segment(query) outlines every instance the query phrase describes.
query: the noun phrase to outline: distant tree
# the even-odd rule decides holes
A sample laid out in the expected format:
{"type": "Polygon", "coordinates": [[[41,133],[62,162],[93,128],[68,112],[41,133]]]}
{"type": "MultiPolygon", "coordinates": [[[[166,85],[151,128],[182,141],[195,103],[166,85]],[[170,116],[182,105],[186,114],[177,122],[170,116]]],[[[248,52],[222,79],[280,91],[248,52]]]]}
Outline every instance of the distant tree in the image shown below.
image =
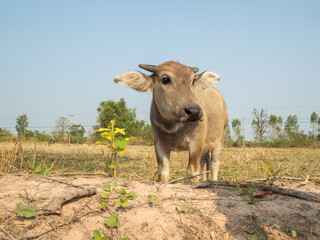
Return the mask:
{"type": "Polygon", "coordinates": [[[293,138],[297,137],[297,136],[299,132],[299,128],[298,119],[296,115],[289,115],[285,123],[284,129],[286,133],[289,138],[293,138]]]}
{"type": "Polygon", "coordinates": [[[16,120],[16,129],[18,136],[22,136],[21,135],[25,136],[27,130],[28,124],[29,126],[28,118],[26,114],[21,114],[23,115],[18,116],[16,120]]]}
{"type": "Polygon", "coordinates": [[[269,126],[271,127],[272,131],[272,138],[275,139],[275,138],[280,136],[281,132],[282,124],[283,124],[283,120],[281,116],[277,117],[276,115],[271,114],[269,120],[269,126]]]}
{"type": "Polygon", "coordinates": [[[34,133],[35,137],[41,136],[39,135],[41,134],[39,130],[34,130],[34,133]]]}
{"type": "Polygon", "coordinates": [[[29,139],[30,138],[38,138],[40,134],[39,130],[33,130],[35,131],[29,130],[27,130],[25,136],[27,136],[25,137],[29,139]]]}
{"type": "Polygon", "coordinates": [[[261,144],[263,143],[263,142],[266,138],[266,136],[265,136],[268,130],[269,117],[268,116],[266,110],[262,109],[259,112],[255,107],[252,113],[254,118],[251,124],[254,132],[255,139],[261,144]]]}
{"type": "Polygon", "coordinates": [[[232,143],[233,139],[232,141],[231,131],[229,125],[229,123],[226,128],[226,131],[224,139],[224,144],[228,146],[232,145],[232,143]]]}
{"type": "Polygon", "coordinates": [[[56,125],[53,131],[52,132],[53,135],[56,136],[64,137],[67,136],[69,127],[69,120],[65,117],[60,117],[55,121],[56,125]]]}
{"type": "Polygon", "coordinates": [[[101,102],[97,110],[99,114],[97,121],[99,125],[99,129],[101,127],[105,128],[109,126],[111,120],[115,120],[115,124],[116,123],[118,128],[125,128],[126,130],[131,129],[136,119],[136,114],[135,109],[133,109],[127,108],[125,100],[122,97],[119,102],[116,102],[112,100],[105,101],[101,102]]]}
{"type": "Polygon", "coordinates": [[[7,135],[12,135],[12,133],[8,130],[4,128],[0,128],[0,137],[9,136],[7,135]]]}
{"type": "Polygon", "coordinates": [[[48,141],[50,138],[51,137],[50,134],[45,131],[43,131],[38,135],[36,135],[36,137],[39,141],[43,141],[48,142],[48,141]]]}
{"type": "Polygon", "coordinates": [[[122,97],[119,102],[116,102],[112,100],[105,101],[101,102],[97,110],[99,114],[97,119],[98,125],[99,126],[94,126],[96,130],[100,128],[107,128],[110,124],[110,120],[115,120],[115,123],[118,128],[123,128],[127,131],[125,132],[129,135],[132,135],[133,130],[136,128],[142,128],[140,127],[144,125],[144,122],[138,121],[136,118],[136,113],[135,109],[128,108],[124,99],[122,97]]]}
{"type": "Polygon", "coordinates": [[[232,128],[236,137],[238,144],[239,146],[242,138],[241,133],[241,125],[242,125],[240,120],[238,119],[233,119],[232,122],[232,128]]]}
{"type": "Polygon", "coordinates": [[[316,139],[319,134],[320,126],[320,119],[317,113],[315,112],[313,112],[310,117],[311,129],[311,137],[312,139],[316,139]]]}
{"type": "Polygon", "coordinates": [[[84,136],[85,131],[84,127],[80,124],[72,124],[71,129],[71,137],[83,138],[84,136]]]}

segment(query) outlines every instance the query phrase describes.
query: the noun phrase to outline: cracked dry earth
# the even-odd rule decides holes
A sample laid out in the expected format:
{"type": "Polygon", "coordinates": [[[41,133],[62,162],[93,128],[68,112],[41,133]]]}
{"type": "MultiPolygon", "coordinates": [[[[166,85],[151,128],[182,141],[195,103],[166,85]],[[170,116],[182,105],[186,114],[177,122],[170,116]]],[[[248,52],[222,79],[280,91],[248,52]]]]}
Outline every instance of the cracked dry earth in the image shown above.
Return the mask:
{"type": "MultiPolygon", "coordinates": [[[[101,210],[100,206],[103,199],[99,196],[104,192],[102,188],[104,183],[113,183],[114,179],[103,177],[85,177],[80,175],[73,177],[44,177],[37,175],[26,175],[0,174],[0,239],[61,239],[66,240],[93,239],[93,230],[104,231],[109,239],[121,239],[125,237],[133,239],[292,239],[292,229],[297,233],[296,239],[320,239],[320,203],[274,194],[265,195],[256,204],[248,204],[250,197],[235,188],[221,187],[199,189],[195,189],[193,184],[180,184],[162,185],[145,180],[117,178],[118,188],[124,188],[129,192],[134,192],[138,194],[138,198],[129,202],[130,206],[125,209],[117,209],[116,204],[119,194],[112,194],[108,203],[111,210],[101,210]],[[30,219],[24,219],[12,213],[19,201],[35,210],[36,216],[30,219]],[[118,218],[118,228],[112,230],[105,225],[105,221],[110,216],[110,212],[114,212],[118,218]],[[157,199],[152,202],[149,195],[153,193],[157,199]]],[[[285,187],[320,194],[320,187],[314,183],[310,182],[306,185],[301,187],[298,183],[286,183],[285,187]]]]}

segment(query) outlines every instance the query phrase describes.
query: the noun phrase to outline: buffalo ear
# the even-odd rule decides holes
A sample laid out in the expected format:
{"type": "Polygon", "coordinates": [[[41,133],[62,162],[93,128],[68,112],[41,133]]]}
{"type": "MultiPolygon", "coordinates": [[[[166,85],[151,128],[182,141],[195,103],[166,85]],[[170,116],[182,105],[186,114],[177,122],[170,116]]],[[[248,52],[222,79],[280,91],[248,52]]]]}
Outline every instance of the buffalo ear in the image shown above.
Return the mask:
{"type": "Polygon", "coordinates": [[[115,82],[119,84],[128,86],[138,91],[144,92],[153,90],[153,80],[151,77],[144,74],[140,72],[134,71],[132,72],[130,72],[122,74],[118,76],[114,79],[115,82]]]}
{"type": "Polygon", "coordinates": [[[198,78],[195,83],[196,87],[202,90],[203,90],[208,87],[215,83],[219,82],[220,78],[219,75],[216,74],[212,72],[204,72],[204,73],[197,75],[196,78],[198,78]]]}

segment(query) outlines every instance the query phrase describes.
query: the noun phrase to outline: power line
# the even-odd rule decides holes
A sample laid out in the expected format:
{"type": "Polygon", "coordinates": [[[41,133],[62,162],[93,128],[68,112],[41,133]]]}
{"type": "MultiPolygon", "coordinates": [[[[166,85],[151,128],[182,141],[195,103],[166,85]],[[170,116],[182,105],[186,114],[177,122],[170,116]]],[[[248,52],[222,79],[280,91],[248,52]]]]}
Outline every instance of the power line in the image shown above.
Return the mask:
{"type": "MultiPolygon", "coordinates": [[[[255,108],[272,109],[277,109],[296,108],[320,108],[320,105],[303,105],[299,106],[279,106],[259,107],[254,107],[250,106],[246,107],[240,106],[227,106],[228,109],[251,109],[255,108]]],[[[32,116],[28,117],[28,119],[32,119],[51,118],[58,118],[67,114],[56,114],[58,115],[54,115],[32,116]]],[[[82,116],[95,117],[99,114],[87,113],[79,113],[74,115],[78,116],[82,116]]],[[[1,120],[6,120],[15,119],[18,117],[0,117],[1,120]]],[[[147,112],[141,112],[137,111],[136,114],[139,115],[148,115],[151,113],[147,112]]]]}

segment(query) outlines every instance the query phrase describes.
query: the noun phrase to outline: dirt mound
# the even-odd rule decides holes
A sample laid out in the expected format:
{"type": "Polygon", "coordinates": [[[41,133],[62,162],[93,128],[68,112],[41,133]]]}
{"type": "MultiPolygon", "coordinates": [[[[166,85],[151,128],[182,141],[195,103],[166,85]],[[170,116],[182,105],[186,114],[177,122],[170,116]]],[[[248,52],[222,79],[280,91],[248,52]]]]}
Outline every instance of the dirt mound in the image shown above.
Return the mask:
{"type": "MultiPolygon", "coordinates": [[[[116,179],[118,185],[115,189],[125,188],[127,192],[135,192],[139,197],[130,201],[128,207],[117,208],[119,192],[114,191],[106,202],[109,206],[109,210],[100,208],[101,202],[105,200],[100,195],[105,192],[102,188],[104,183],[113,185],[114,179],[102,177],[44,177],[37,175],[16,175],[2,174],[0,178],[0,239],[92,239],[94,229],[105,233],[109,238],[120,239],[127,237],[134,239],[291,239],[294,232],[297,234],[296,239],[320,239],[320,203],[274,194],[262,194],[262,198],[254,204],[249,204],[250,196],[235,188],[216,187],[214,193],[212,188],[195,189],[194,185],[182,184],[161,185],[139,179],[116,179]],[[18,202],[31,207],[35,210],[36,216],[28,220],[11,213],[15,210],[18,202]],[[105,225],[105,221],[111,214],[117,215],[118,221],[118,227],[112,230],[105,225]]],[[[320,188],[312,183],[303,186],[288,183],[286,187],[319,194],[320,188]]]]}

